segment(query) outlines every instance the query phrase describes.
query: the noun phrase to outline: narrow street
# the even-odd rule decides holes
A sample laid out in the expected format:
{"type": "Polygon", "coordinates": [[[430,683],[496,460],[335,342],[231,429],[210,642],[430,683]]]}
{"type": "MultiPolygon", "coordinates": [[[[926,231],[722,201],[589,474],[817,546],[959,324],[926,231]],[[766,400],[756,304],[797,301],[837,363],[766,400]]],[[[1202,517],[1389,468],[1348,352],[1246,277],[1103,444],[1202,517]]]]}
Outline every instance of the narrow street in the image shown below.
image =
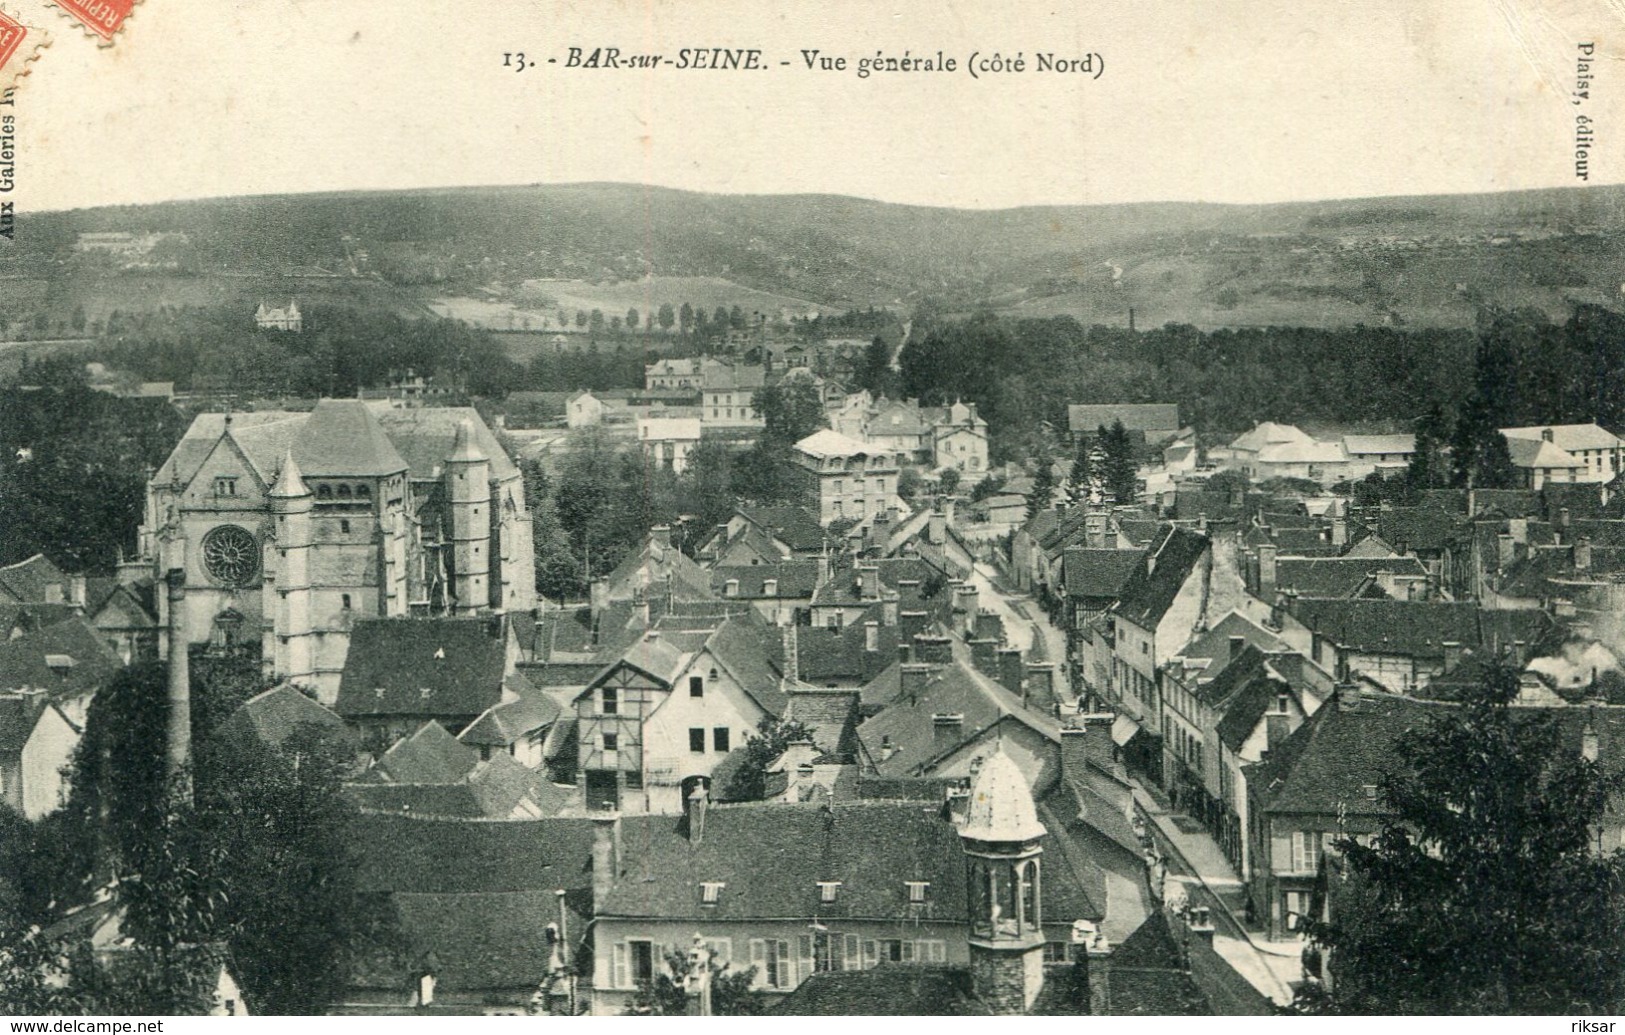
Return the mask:
{"type": "Polygon", "coordinates": [[[1010,645],[1026,651],[1029,662],[1054,664],[1055,690],[1064,707],[1076,701],[1069,682],[1066,635],[1064,631],[1050,624],[1042,609],[1030,595],[1011,591],[1003,587],[1000,573],[991,564],[978,561],[969,579],[977,588],[981,605],[999,614],[1003,620],[1010,645]]]}

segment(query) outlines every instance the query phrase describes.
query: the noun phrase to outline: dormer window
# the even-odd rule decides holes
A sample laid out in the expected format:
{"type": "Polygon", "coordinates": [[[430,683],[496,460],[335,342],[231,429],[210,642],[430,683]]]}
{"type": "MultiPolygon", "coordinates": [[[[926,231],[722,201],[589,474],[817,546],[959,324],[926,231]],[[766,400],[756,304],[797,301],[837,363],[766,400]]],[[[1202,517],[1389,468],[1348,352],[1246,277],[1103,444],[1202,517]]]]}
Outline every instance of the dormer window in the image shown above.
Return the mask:
{"type": "Polygon", "coordinates": [[[323,484],[317,487],[317,498],[324,500],[331,500],[333,496],[332,486],[323,484]]]}
{"type": "Polygon", "coordinates": [[[350,486],[346,484],[338,487],[337,495],[339,499],[348,499],[352,498],[352,490],[350,486]]]}
{"type": "Polygon", "coordinates": [[[923,904],[926,900],[930,883],[926,881],[906,881],[905,886],[907,893],[907,899],[910,904],[923,904]]]}
{"type": "Polygon", "coordinates": [[[703,905],[717,905],[721,892],[725,886],[725,882],[702,882],[700,886],[701,890],[701,900],[703,905]]]}
{"type": "Polygon", "coordinates": [[[370,500],[371,496],[370,487],[366,484],[358,484],[355,489],[355,495],[357,499],[366,500],[370,500]]]}
{"type": "Polygon", "coordinates": [[[728,579],[725,583],[725,596],[730,597],[737,597],[739,592],[739,579],[728,579]]]}
{"type": "Polygon", "coordinates": [[[819,890],[820,902],[826,904],[835,903],[838,890],[843,882],[837,881],[819,881],[815,883],[819,890]]]}

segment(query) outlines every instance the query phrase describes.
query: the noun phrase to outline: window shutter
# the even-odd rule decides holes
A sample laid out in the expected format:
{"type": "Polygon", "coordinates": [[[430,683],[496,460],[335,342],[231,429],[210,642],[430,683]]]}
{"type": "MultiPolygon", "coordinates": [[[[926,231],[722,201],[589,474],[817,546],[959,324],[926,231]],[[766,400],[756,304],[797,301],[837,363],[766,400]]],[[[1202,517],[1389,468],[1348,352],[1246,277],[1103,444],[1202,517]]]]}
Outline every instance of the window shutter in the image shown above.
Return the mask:
{"type": "Polygon", "coordinates": [[[612,948],[612,968],[611,983],[613,987],[624,988],[630,985],[628,969],[628,948],[625,942],[614,944],[612,948]]]}
{"type": "Polygon", "coordinates": [[[871,968],[877,965],[879,961],[878,950],[878,946],[876,940],[865,940],[863,944],[863,964],[865,969],[871,968]]]}
{"type": "Polygon", "coordinates": [[[855,935],[848,934],[843,936],[843,969],[850,970],[857,970],[862,968],[862,959],[860,953],[859,938],[855,935]]]}
{"type": "Polygon", "coordinates": [[[1305,842],[1304,832],[1296,831],[1291,834],[1291,872],[1302,872],[1304,868],[1305,842]]]}
{"type": "Polygon", "coordinates": [[[796,984],[798,976],[803,981],[815,972],[814,940],[811,935],[800,935],[799,940],[798,967],[796,976],[792,976],[790,984],[796,984]]]}
{"type": "Polygon", "coordinates": [[[901,961],[906,963],[914,961],[915,956],[914,952],[915,944],[913,941],[905,940],[900,944],[901,961]]]}
{"type": "Polygon", "coordinates": [[[751,964],[755,969],[754,983],[759,987],[771,984],[771,976],[768,972],[767,965],[766,942],[762,939],[750,939],[750,956],[751,964]]]}
{"type": "Polygon", "coordinates": [[[776,963],[775,986],[782,988],[790,987],[794,983],[793,970],[793,963],[790,953],[790,943],[786,940],[777,940],[776,945],[776,963]]]}

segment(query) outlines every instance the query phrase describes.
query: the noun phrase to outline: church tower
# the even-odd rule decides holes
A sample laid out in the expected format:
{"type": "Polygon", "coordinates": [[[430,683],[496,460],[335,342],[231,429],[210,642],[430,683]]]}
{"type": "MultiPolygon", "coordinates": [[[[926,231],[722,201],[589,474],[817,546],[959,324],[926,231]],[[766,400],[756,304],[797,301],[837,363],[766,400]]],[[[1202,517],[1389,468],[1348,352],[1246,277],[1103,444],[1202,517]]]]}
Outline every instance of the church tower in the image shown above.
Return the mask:
{"type": "Polygon", "coordinates": [[[276,481],[268,494],[269,504],[274,520],[277,567],[274,586],[273,645],[274,673],[293,682],[313,683],[315,676],[315,633],[313,622],[311,571],[313,499],[289,448],[276,481]]]}
{"type": "Polygon", "coordinates": [[[966,863],[971,971],[974,995],[998,1015],[1024,1014],[1031,1006],[1043,987],[1044,938],[1041,923],[1040,840],[1045,834],[1024,776],[1000,747],[985,760],[975,778],[964,824],[959,831],[966,863]]]}
{"type": "Polygon", "coordinates": [[[445,461],[445,494],[450,518],[452,557],[452,586],[457,614],[475,614],[489,606],[490,542],[490,462],[473,442],[472,423],[466,419],[459,422],[452,451],[445,461]]]}

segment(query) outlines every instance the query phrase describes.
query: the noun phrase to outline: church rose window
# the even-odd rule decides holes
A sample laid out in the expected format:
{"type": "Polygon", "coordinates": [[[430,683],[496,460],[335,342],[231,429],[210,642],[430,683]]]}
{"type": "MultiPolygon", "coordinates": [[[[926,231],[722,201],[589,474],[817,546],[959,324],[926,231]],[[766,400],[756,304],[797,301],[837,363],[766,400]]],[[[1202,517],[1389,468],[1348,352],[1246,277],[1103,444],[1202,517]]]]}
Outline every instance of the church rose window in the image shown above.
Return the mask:
{"type": "Polygon", "coordinates": [[[259,546],[253,535],[239,526],[223,525],[213,529],[205,535],[202,541],[202,555],[205,568],[214,579],[229,586],[245,585],[253,580],[259,572],[259,546]]]}

